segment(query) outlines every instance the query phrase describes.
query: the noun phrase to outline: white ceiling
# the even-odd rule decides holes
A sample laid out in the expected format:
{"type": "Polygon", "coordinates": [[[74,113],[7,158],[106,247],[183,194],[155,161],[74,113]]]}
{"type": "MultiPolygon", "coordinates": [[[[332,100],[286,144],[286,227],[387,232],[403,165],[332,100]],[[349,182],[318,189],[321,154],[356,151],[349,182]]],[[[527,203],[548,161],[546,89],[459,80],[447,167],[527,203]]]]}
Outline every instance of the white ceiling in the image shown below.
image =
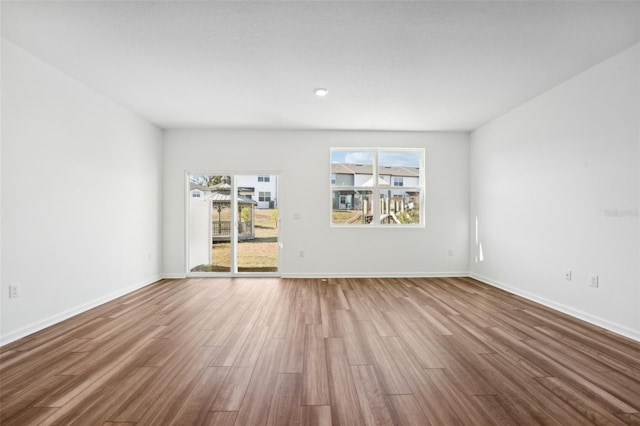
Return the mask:
{"type": "Polygon", "coordinates": [[[2,2],[2,36],[81,82],[116,101],[163,128],[207,127],[231,128],[419,130],[470,130],[640,41],[640,2],[636,1],[392,1],[346,1],[232,2],[210,1],[89,1],[35,2],[22,0],[2,2]],[[312,92],[317,86],[330,89],[328,97],[318,99],[312,92]]]}

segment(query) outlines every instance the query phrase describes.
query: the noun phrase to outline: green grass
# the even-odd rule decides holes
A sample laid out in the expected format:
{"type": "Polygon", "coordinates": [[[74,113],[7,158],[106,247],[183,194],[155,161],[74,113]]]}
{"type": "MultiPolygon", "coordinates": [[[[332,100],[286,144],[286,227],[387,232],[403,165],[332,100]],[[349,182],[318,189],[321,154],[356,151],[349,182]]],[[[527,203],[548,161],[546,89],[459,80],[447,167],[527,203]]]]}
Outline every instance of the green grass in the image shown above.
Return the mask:
{"type": "MultiPolygon", "coordinates": [[[[276,272],[278,267],[278,256],[277,237],[278,233],[273,209],[255,209],[255,240],[239,241],[238,248],[238,272],[276,272]]],[[[200,265],[192,270],[201,272],[230,272],[231,258],[231,246],[229,242],[213,244],[212,265],[200,265]]],[[[223,209],[221,213],[221,221],[230,220],[230,209],[223,209]]],[[[218,212],[214,210],[213,219],[218,221],[218,212]]]]}
{"type": "Polygon", "coordinates": [[[356,210],[336,210],[332,211],[332,223],[343,224],[347,224],[348,220],[355,216],[359,214],[360,212],[356,210]]]}

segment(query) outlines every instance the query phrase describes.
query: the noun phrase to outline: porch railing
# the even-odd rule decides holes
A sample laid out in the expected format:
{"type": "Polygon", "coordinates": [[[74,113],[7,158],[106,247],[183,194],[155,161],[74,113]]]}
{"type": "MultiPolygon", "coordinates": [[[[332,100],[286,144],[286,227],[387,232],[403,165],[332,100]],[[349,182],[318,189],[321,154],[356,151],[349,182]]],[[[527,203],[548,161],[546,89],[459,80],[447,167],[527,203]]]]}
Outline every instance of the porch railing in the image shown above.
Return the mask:
{"type": "MultiPolygon", "coordinates": [[[[229,236],[230,232],[231,222],[229,221],[212,221],[213,229],[213,236],[229,236]]],[[[252,230],[252,222],[248,221],[238,223],[238,235],[250,235],[252,230]]]]}

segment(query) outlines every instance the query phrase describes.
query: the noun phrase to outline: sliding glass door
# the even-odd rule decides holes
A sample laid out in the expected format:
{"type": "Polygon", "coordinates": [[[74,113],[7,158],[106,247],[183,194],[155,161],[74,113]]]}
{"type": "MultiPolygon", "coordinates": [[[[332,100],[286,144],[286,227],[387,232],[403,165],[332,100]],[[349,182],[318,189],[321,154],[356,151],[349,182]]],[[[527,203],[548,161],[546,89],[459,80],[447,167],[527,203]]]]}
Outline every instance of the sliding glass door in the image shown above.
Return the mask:
{"type": "Polygon", "coordinates": [[[188,173],[187,178],[187,256],[188,276],[249,275],[277,275],[279,270],[278,176],[274,174],[244,174],[188,173]]]}

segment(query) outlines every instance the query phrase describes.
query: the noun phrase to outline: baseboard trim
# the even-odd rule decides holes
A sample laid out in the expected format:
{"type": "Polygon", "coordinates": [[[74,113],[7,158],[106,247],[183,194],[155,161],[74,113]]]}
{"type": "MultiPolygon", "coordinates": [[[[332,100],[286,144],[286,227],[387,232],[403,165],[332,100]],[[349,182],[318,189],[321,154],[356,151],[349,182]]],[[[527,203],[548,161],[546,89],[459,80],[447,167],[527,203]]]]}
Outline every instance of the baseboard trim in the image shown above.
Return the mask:
{"type": "Polygon", "coordinates": [[[165,273],[161,275],[162,279],[184,279],[187,277],[186,274],[174,273],[165,273]]]}
{"type": "Polygon", "coordinates": [[[164,278],[163,276],[159,275],[152,278],[137,283],[112,293],[106,295],[65,311],[51,316],[6,334],[0,336],[0,347],[32,334],[96,307],[154,283],[164,278]]]}
{"type": "Polygon", "coordinates": [[[468,276],[484,283],[522,297],[529,300],[561,312],[594,325],[636,341],[640,342],[640,332],[573,308],[547,299],[534,294],[516,288],[503,283],[481,275],[469,272],[468,276]]]}
{"type": "Polygon", "coordinates": [[[421,272],[399,273],[363,273],[365,272],[357,273],[292,273],[282,274],[282,278],[392,278],[396,277],[401,278],[426,278],[449,277],[464,277],[469,276],[468,271],[450,271],[448,272],[421,272]]]}

